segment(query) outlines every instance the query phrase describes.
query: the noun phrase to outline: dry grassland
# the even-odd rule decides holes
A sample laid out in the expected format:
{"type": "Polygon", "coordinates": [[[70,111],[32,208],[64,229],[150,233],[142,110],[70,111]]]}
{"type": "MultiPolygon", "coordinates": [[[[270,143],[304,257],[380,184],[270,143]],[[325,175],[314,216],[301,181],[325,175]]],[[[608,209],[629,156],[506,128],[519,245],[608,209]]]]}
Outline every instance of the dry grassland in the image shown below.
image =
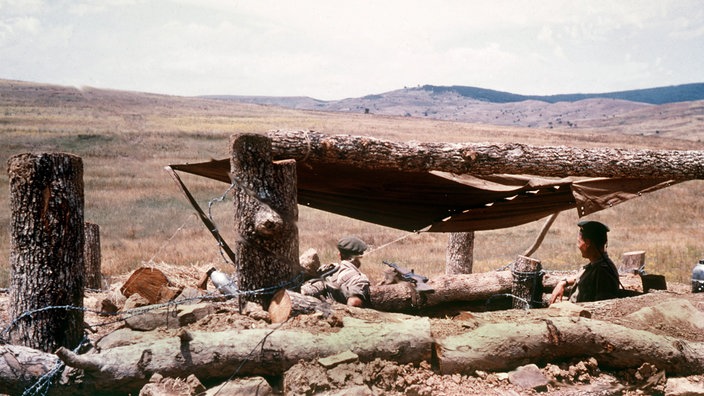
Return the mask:
{"type": "MultiPolygon", "coordinates": [[[[0,160],[5,165],[10,156],[25,152],[71,152],[84,158],[85,220],[101,226],[103,273],[108,277],[125,274],[142,265],[166,263],[200,268],[212,265],[232,272],[220,254],[216,244],[164,169],[164,165],[228,157],[228,137],[234,133],[263,132],[278,129],[310,129],[325,133],[363,135],[401,141],[494,142],[520,142],[537,145],[557,145],[704,150],[702,139],[680,139],[627,135],[608,130],[590,129],[551,130],[501,127],[400,117],[298,111],[208,100],[89,89],[84,90],[14,82],[0,81],[0,160]]],[[[692,267],[704,254],[704,181],[689,181],[606,210],[591,217],[611,225],[609,253],[618,262],[623,251],[646,250],[646,269],[651,273],[665,274],[670,280],[688,282],[692,267]]],[[[370,243],[374,250],[365,258],[363,268],[376,281],[384,269],[383,260],[392,260],[431,277],[443,273],[447,234],[413,234],[301,207],[299,225],[301,250],[316,248],[324,261],[336,260],[335,242],[341,235],[356,234],[370,243]]],[[[513,228],[477,233],[475,245],[475,272],[491,270],[506,265],[533,243],[542,221],[513,228]]],[[[534,257],[541,259],[546,270],[574,269],[583,263],[576,247],[576,211],[562,212],[534,257]]],[[[8,286],[9,264],[9,222],[10,218],[8,176],[6,170],[0,174],[0,228],[0,287],[8,286]]],[[[221,197],[228,185],[183,174],[183,179],[207,212],[210,200],[221,197]]],[[[211,205],[212,214],[226,240],[234,241],[231,197],[211,205]]],[[[701,130],[689,134],[701,137],[701,130]]]]}

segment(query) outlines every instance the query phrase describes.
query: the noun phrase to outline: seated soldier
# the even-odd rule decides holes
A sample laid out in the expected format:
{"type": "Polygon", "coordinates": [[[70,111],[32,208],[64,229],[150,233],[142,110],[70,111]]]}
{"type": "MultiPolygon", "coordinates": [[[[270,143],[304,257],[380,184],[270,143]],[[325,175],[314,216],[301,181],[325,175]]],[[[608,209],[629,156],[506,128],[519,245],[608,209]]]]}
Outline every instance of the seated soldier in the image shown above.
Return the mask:
{"type": "Polygon", "coordinates": [[[309,280],[301,286],[301,293],[325,300],[333,300],[347,305],[361,307],[369,304],[369,287],[370,283],[368,277],[358,269],[361,265],[360,256],[367,250],[367,245],[357,237],[345,237],[340,240],[337,245],[341,262],[337,264],[331,264],[320,269],[321,277],[309,280]]]}
{"type": "Polygon", "coordinates": [[[607,235],[609,228],[602,223],[595,221],[579,221],[578,247],[583,257],[590,260],[589,264],[585,265],[575,278],[564,278],[557,283],[550,297],[549,304],[561,301],[565,290],[569,285],[573,285],[569,297],[569,302],[584,302],[601,300],[613,298],[618,296],[620,283],[617,269],[606,253],[607,235]]]}

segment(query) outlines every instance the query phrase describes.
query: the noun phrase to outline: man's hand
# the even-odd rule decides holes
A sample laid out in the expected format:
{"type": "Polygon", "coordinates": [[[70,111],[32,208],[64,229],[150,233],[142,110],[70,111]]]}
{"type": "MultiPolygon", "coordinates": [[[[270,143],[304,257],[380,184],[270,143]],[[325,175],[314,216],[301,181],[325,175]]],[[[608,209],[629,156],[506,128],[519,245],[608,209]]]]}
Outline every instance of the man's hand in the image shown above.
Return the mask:
{"type": "Polygon", "coordinates": [[[549,300],[550,305],[556,302],[561,301],[564,294],[565,289],[568,283],[566,279],[563,279],[558,282],[553,290],[549,300]]]}
{"type": "Polygon", "coordinates": [[[352,296],[347,299],[347,305],[349,306],[362,307],[364,304],[364,302],[360,297],[356,296],[352,296]]]}

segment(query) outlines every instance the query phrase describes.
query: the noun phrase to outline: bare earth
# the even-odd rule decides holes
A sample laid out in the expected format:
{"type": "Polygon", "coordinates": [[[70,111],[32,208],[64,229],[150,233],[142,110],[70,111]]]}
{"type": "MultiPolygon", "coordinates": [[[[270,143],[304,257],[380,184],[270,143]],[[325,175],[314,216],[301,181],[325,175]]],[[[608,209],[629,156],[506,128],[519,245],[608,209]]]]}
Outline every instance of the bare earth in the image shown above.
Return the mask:
{"type": "MultiPolygon", "coordinates": [[[[533,394],[556,395],[622,395],[665,394],[667,374],[646,363],[639,368],[614,372],[602,371],[594,358],[587,358],[578,361],[555,362],[538,368],[549,383],[536,389],[526,388],[511,382],[512,374],[479,371],[441,376],[431,362],[404,365],[379,359],[369,362],[342,363],[328,370],[316,361],[301,362],[290,368],[282,378],[268,379],[275,392],[288,394],[419,395],[460,395],[473,394],[496,395],[529,395],[533,394]]],[[[594,318],[631,328],[691,341],[704,342],[704,293],[691,294],[689,285],[668,283],[668,290],[651,292],[641,296],[581,304],[594,318]],[[684,306],[695,309],[694,314],[676,308],[684,306]]],[[[217,312],[189,325],[189,329],[212,331],[253,328],[304,329],[313,333],[336,331],[340,324],[339,318],[333,317],[326,319],[316,315],[300,315],[291,318],[282,325],[271,324],[263,311],[240,315],[235,303],[231,301],[216,302],[217,312]]],[[[431,317],[431,330],[434,338],[463,333],[484,323],[503,323],[510,326],[517,321],[548,316],[551,309],[505,310],[489,312],[447,311],[437,317],[431,317]]],[[[95,341],[124,325],[122,321],[101,325],[115,318],[108,319],[87,311],[85,320],[98,332],[90,334],[91,341],[95,341]]],[[[87,293],[85,303],[86,308],[93,309],[105,298],[114,299],[120,283],[113,285],[113,291],[87,293]]],[[[4,329],[8,323],[8,293],[0,293],[0,324],[4,329]]],[[[704,388],[704,374],[686,378],[691,383],[704,388]]],[[[369,310],[349,310],[349,315],[363,318],[374,313],[369,310]]],[[[626,280],[625,285],[636,289],[636,281],[626,280]]],[[[176,330],[162,329],[153,331],[171,332],[176,330]]]]}

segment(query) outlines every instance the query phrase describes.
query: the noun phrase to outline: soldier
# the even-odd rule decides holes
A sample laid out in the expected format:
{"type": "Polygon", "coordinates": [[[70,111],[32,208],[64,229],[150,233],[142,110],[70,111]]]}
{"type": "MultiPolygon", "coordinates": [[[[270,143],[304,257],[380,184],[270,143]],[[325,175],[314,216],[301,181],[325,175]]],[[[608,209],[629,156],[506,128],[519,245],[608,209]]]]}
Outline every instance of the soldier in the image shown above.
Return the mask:
{"type": "Polygon", "coordinates": [[[369,288],[370,282],[367,276],[359,270],[361,263],[360,258],[367,249],[367,245],[360,239],[355,237],[346,237],[339,240],[337,246],[341,260],[339,264],[331,264],[319,269],[320,277],[305,282],[301,287],[301,293],[325,300],[333,300],[347,305],[361,307],[369,304],[369,288]]]}
{"type": "Polygon", "coordinates": [[[577,276],[573,278],[564,278],[557,283],[551,295],[549,302],[551,304],[562,299],[565,290],[569,285],[573,285],[569,297],[570,302],[583,302],[610,299],[618,296],[620,283],[617,269],[606,253],[607,235],[609,229],[605,224],[595,221],[579,221],[578,247],[583,257],[590,260],[589,264],[585,265],[577,276]]]}

